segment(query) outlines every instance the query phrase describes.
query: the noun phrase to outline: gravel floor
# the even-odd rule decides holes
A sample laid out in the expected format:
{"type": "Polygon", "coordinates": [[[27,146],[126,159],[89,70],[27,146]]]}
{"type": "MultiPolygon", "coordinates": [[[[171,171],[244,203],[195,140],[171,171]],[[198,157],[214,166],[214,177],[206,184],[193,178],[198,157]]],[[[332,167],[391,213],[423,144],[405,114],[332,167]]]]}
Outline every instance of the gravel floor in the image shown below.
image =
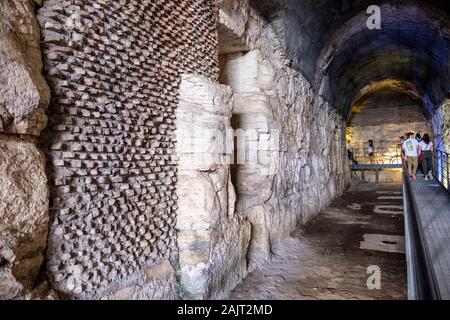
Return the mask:
{"type": "Polygon", "coordinates": [[[403,215],[398,212],[386,213],[373,213],[377,206],[391,206],[398,210],[402,205],[400,185],[383,185],[365,184],[352,189],[306,225],[275,247],[275,255],[265,266],[249,275],[230,295],[229,299],[406,299],[406,265],[404,253],[382,251],[384,243],[380,244],[380,250],[359,249],[365,234],[390,235],[400,236],[404,236],[403,215]],[[367,286],[368,273],[367,268],[372,265],[379,266],[381,271],[381,289],[369,290],[367,286]]]}

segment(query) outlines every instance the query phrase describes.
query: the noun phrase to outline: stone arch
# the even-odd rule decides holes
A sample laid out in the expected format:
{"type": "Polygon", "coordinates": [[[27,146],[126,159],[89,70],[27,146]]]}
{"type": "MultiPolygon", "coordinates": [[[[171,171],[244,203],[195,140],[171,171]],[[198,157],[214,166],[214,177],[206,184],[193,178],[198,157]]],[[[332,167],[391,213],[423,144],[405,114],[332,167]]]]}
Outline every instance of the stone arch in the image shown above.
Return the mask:
{"type": "Polygon", "coordinates": [[[369,30],[366,25],[367,15],[365,11],[360,12],[341,26],[330,38],[322,49],[316,65],[315,87],[327,96],[344,115],[348,116],[353,99],[364,86],[389,78],[397,78],[411,82],[426,96],[423,101],[427,102],[428,113],[432,113],[441,103],[445,94],[445,89],[448,82],[449,40],[448,24],[445,13],[430,5],[414,1],[403,1],[395,4],[385,3],[381,4],[382,25],[381,30],[369,30]],[[357,80],[349,83],[356,78],[357,80]]]}

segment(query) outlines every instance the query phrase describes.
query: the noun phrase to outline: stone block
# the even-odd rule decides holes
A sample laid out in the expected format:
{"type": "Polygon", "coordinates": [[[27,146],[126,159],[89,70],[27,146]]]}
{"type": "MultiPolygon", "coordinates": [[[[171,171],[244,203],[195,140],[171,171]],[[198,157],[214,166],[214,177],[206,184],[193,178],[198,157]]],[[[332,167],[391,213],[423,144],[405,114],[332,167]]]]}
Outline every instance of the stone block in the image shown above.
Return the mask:
{"type": "Polygon", "coordinates": [[[257,79],[258,79],[258,64],[259,55],[258,51],[254,50],[244,54],[240,53],[227,55],[222,63],[223,72],[221,76],[221,83],[225,83],[233,88],[233,93],[241,93],[260,92],[260,90],[257,79]]]}
{"type": "Polygon", "coordinates": [[[131,300],[136,290],[136,286],[134,285],[127,287],[120,290],[109,296],[105,297],[105,300],[131,300]]]}
{"type": "MultiPolygon", "coordinates": [[[[207,168],[188,164],[187,153],[179,152],[181,148],[176,148],[180,161],[179,172],[177,184],[178,212],[177,219],[177,243],[179,250],[179,255],[182,283],[187,298],[203,299],[223,296],[237,284],[246,275],[246,250],[250,236],[250,226],[245,219],[235,214],[234,206],[236,199],[234,189],[231,182],[228,163],[217,163],[207,168]]],[[[230,93],[227,87],[213,84],[208,80],[200,77],[189,76],[183,79],[180,91],[187,94],[180,96],[180,103],[177,110],[181,125],[177,125],[177,136],[183,135],[190,127],[182,124],[187,119],[179,116],[189,114],[193,108],[198,111],[197,104],[206,111],[198,115],[190,121],[190,126],[201,125],[204,119],[210,127],[218,128],[216,132],[225,137],[231,115],[231,106],[230,93]],[[208,113],[221,116],[212,118],[208,113]],[[193,97],[194,90],[199,93],[193,97]],[[206,103],[206,108],[202,107],[206,103]]],[[[228,156],[220,153],[228,151],[225,145],[227,139],[219,139],[214,141],[223,147],[215,154],[219,157],[228,156]]],[[[198,150],[195,156],[207,158],[215,158],[208,150],[198,150]]],[[[209,137],[214,138],[214,134],[209,137]]]]}
{"type": "Polygon", "coordinates": [[[35,17],[33,4],[27,0],[16,0],[14,1],[4,1],[0,15],[0,67],[1,71],[0,76],[0,132],[28,134],[38,136],[47,123],[47,119],[45,114],[50,98],[50,90],[42,75],[42,63],[41,59],[39,26],[35,17]]]}
{"type": "MultiPolygon", "coordinates": [[[[14,277],[25,289],[29,289],[36,278],[44,258],[44,251],[46,246],[48,223],[48,200],[49,194],[45,169],[45,158],[33,143],[10,137],[0,136],[0,251],[6,250],[12,253],[14,257],[8,264],[14,277]]],[[[0,266],[0,271],[4,267],[0,266]]]]}

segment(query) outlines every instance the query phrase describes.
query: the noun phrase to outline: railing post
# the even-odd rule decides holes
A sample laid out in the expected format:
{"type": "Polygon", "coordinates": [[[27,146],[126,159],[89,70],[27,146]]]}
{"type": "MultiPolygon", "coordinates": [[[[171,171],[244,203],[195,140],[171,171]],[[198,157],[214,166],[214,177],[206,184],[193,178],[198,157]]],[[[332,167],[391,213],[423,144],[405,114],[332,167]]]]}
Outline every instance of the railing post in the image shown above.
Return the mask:
{"type": "Polygon", "coordinates": [[[448,191],[449,189],[449,160],[447,152],[446,155],[446,182],[445,187],[448,191]]]}
{"type": "Polygon", "coordinates": [[[434,172],[433,173],[435,178],[446,190],[450,192],[450,163],[449,154],[445,152],[440,150],[436,150],[433,159],[433,168],[434,172]]]}

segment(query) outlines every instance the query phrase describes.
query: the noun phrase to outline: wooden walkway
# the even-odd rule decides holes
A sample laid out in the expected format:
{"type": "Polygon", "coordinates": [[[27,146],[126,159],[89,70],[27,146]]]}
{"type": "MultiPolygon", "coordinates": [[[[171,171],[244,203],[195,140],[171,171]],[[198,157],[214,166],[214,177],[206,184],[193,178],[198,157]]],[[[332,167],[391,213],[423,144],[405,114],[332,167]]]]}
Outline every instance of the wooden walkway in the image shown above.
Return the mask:
{"type": "Polygon", "coordinates": [[[415,208],[417,220],[421,229],[421,235],[423,239],[425,250],[432,265],[434,275],[437,283],[441,298],[446,300],[450,299],[450,194],[436,180],[426,181],[419,175],[416,182],[410,182],[410,187],[412,198],[415,208]]]}

